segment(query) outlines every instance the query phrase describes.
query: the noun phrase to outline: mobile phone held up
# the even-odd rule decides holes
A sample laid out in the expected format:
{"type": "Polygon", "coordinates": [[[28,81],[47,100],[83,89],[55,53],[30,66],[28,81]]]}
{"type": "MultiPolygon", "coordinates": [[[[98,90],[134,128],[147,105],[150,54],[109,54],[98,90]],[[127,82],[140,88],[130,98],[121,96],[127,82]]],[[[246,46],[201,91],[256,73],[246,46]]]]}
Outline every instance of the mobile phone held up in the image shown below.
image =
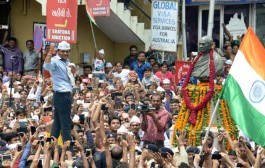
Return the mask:
{"type": "Polygon", "coordinates": [[[79,114],[79,118],[80,124],[84,124],[85,119],[85,115],[84,114],[81,114],[80,116],[79,114]]]}
{"type": "Polygon", "coordinates": [[[218,160],[222,159],[222,156],[218,153],[219,154],[215,153],[213,154],[212,155],[212,159],[214,160],[218,160]]]}
{"type": "Polygon", "coordinates": [[[71,141],[70,144],[71,147],[74,147],[75,145],[75,141],[71,141]]]}
{"type": "Polygon", "coordinates": [[[91,149],[86,149],[86,156],[88,157],[91,153],[91,149]]]}
{"type": "Polygon", "coordinates": [[[31,134],[33,135],[36,131],[36,127],[32,126],[30,126],[31,134]]]}

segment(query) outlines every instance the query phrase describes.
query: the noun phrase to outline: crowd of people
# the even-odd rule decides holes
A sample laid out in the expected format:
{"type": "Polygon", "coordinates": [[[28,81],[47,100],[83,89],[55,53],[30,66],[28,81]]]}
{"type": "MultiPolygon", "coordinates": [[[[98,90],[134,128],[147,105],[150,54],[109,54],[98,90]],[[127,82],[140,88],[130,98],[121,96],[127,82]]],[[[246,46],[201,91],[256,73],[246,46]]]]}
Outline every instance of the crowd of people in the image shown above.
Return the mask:
{"type": "MultiPolygon", "coordinates": [[[[1,90],[0,149],[0,165],[5,168],[14,167],[42,167],[47,168],[51,167],[118,168],[126,167],[135,168],[154,168],[158,167],[169,168],[192,168],[203,167],[207,168],[228,167],[244,167],[265,168],[265,151],[242,134],[237,139],[232,140],[226,131],[210,132],[208,138],[204,142],[205,131],[201,133],[201,146],[192,146],[187,143],[187,134],[184,130],[177,133],[171,131],[177,119],[182,100],[181,88],[175,81],[175,72],[174,65],[168,65],[167,62],[159,63],[152,56],[151,51],[138,51],[137,46],[133,45],[129,48],[130,54],[121,62],[111,63],[105,61],[105,54],[103,49],[98,51],[94,59],[94,65],[84,65],[82,73],[76,70],[76,65],[69,62],[70,46],[67,42],[60,42],[56,52],[53,44],[46,46],[44,65],[43,71],[39,71],[39,55],[34,49],[34,44],[31,39],[26,42],[27,50],[23,54],[16,46],[16,38],[9,38],[0,51],[4,59],[4,64],[0,69],[0,77],[2,84],[1,90]],[[231,150],[227,151],[224,146],[224,138],[230,144],[231,150]],[[177,144],[172,144],[171,140],[173,136],[177,138],[177,144]]],[[[216,75],[215,83],[219,85],[223,84],[233,62],[231,47],[228,43],[224,49],[225,54],[220,56],[224,61],[224,69],[222,73],[216,75]]],[[[213,44],[213,48],[219,53],[224,52],[213,44]]]]}

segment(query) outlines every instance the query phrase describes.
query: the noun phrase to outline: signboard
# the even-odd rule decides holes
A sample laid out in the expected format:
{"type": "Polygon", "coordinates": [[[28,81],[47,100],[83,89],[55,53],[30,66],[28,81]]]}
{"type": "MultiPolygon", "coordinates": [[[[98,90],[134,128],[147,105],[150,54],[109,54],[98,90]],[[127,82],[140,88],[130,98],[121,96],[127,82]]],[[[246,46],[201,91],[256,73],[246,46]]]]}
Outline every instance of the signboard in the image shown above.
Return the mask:
{"type": "MultiPolygon", "coordinates": [[[[36,27],[39,27],[41,29],[42,33],[42,49],[44,50],[46,45],[48,45],[52,42],[48,41],[47,42],[46,36],[47,28],[46,23],[40,23],[34,22],[33,25],[33,32],[35,31],[36,27]]],[[[58,42],[54,42],[55,44],[55,48],[57,48],[59,43],[58,42]]]]}
{"type": "Polygon", "coordinates": [[[173,1],[159,1],[156,0],[152,1],[152,23],[151,27],[152,33],[152,38],[151,42],[152,44],[152,49],[157,50],[165,51],[176,52],[177,42],[177,28],[178,8],[178,3],[173,1]]]}
{"type": "Polygon", "coordinates": [[[34,49],[38,52],[40,52],[42,48],[42,31],[40,27],[38,26],[36,26],[34,30],[34,49]]]}
{"type": "Polygon", "coordinates": [[[241,16],[239,20],[238,13],[235,13],[230,19],[229,24],[226,25],[227,30],[228,30],[233,37],[233,40],[238,40],[238,36],[240,37],[244,34],[246,33],[247,29],[246,25],[244,21],[243,11],[242,13],[241,11],[241,16]]]}
{"type": "MultiPolygon", "coordinates": [[[[259,3],[263,3],[264,0],[216,0],[215,3],[216,4],[248,4],[259,3]]],[[[186,5],[196,5],[209,4],[210,2],[210,0],[186,0],[186,5]]]]}
{"type": "Polygon", "coordinates": [[[175,79],[176,84],[178,84],[182,81],[183,82],[182,78],[183,79],[186,76],[188,72],[192,62],[188,61],[176,61],[175,66],[176,72],[175,70],[176,74],[175,79]]]}
{"type": "Polygon", "coordinates": [[[88,5],[90,8],[93,16],[110,16],[110,0],[88,0],[88,5]]]}
{"type": "Polygon", "coordinates": [[[47,28],[47,32],[46,36],[48,41],[57,42],[66,41],[69,43],[76,43],[77,29],[77,9],[78,5],[76,0],[47,0],[47,28]]]}

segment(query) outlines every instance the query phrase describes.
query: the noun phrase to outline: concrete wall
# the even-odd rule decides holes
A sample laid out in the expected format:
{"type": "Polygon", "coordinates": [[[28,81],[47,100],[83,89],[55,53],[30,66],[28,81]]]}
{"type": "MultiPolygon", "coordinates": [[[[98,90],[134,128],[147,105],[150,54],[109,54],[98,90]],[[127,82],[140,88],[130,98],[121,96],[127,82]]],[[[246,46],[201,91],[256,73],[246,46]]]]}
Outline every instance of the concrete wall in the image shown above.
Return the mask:
{"type": "MultiPolygon", "coordinates": [[[[25,41],[29,39],[33,39],[33,22],[46,22],[46,17],[41,15],[41,4],[40,4],[34,0],[27,0],[26,14],[25,15],[21,9],[21,1],[17,0],[12,1],[11,8],[11,35],[18,39],[18,46],[22,51],[26,51],[25,41]]],[[[71,45],[72,51],[71,49],[71,54],[70,58],[71,62],[80,63],[80,57],[81,53],[89,53],[91,62],[95,52],[93,39],[91,31],[90,23],[85,10],[85,6],[78,6],[78,14],[77,37],[77,43],[71,45]]],[[[133,44],[123,44],[114,42],[110,39],[103,33],[102,33],[100,29],[93,25],[96,39],[97,47],[99,49],[104,48],[106,57],[105,56],[106,61],[109,61],[113,63],[117,61],[122,61],[129,53],[128,47],[133,44]]],[[[140,45],[138,49],[142,50],[144,49],[144,45],[140,45]]]]}
{"type": "MultiPolygon", "coordinates": [[[[117,62],[121,62],[123,63],[125,57],[129,55],[130,51],[129,52],[129,48],[132,44],[119,43],[115,43],[114,45],[115,51],[114,49],[113,61],[114,61],[113,63],[117,62]]],[[[143,45],[135,45],[138,47],[138,51],[144,51],[145,46],[143,45]]]]}
{"type": "MultiPolygon", "coordinates": [[[[151,20],[146,17],[143,13],[132,4],[131,3],[131,7],[134,9],[130,12],[132,12],[132,16],[138,16],[138,22],[146,23],[145,24],[145,29],[150,29],[151,27],[151,20]]],[[[148,15],[151,17],[151,3],[147,0],[147,3],[144,3],[144,0],[135,0],[135,3],[139,5],[146,13],[148,15]]]]}
{"type": "Polygon", "coordinates": [[[23,52],[26,48],[25,41],[28,39],[33,39],[33,22],[46,22],[46,17],[42,16],[41,15],[41,5],[37,3],[38,2],[32,0],[27,3],[26,15],[24,15],[21,4],[21,0],[16,0],[11,2],[11,35],[17,38],[18,42],[18,46],[23,52]]]}

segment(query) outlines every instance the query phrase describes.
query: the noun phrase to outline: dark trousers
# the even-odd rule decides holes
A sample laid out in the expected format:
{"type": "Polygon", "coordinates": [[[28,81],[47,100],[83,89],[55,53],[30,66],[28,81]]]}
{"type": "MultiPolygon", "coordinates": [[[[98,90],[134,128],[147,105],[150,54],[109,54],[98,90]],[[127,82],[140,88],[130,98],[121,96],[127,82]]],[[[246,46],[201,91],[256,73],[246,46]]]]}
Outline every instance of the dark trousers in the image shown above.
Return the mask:
{"type": "Polygon", "coordinates": [[[164,141],[160,141],[154,142],[144,141],[143,147],[144,146],[145,148],[146,145],[151,144],[156,145],[158,148],[159,149],[163,147],[164,147],[164,141]]]}
{"type": "Polygon", "coordinates": [[[71,122],[72,124],[71,115],[71,106],[72,102],[71,93],[69,92],[61,93],[63,92],[54,92],[53,97],[53,104],[55,109],[54,112],[54,120],[52,126],[51,132],[51,136],[53,136],[58,139],[60,132],[61,131],[63,139],[63,142],[70,140],[71,140],[71,122]]]}

